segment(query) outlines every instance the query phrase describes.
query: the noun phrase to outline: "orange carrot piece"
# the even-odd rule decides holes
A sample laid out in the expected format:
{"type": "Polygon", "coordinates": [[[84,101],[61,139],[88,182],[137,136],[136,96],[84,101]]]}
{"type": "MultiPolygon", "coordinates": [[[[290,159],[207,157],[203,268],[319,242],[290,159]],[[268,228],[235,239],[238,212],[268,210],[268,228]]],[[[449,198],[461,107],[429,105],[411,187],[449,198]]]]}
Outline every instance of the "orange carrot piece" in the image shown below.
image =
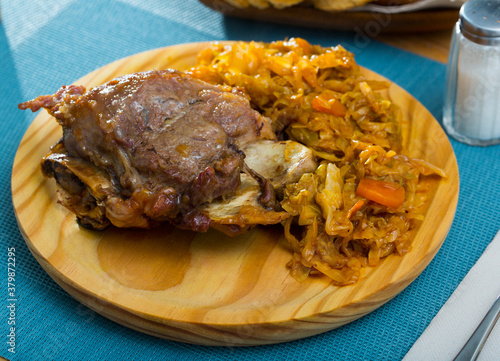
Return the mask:
{"type": "Polygon", "coordinates": [[[360,200],[354,204],[348,211],[346,215],[346,216],[349,220],[364,204],[364,200],[360,200]]]}
{"type": "Polygon", "coordinates": [[[404,203],[405,197],[405,191],[402,186],[393,182],[365,178],[360,181],[356,190],[356,194],[367,199],[391,208],[399,208],[404,203]]]}
{"type": "Polygon", "coordinates": [[[338,99],[332,98],[328,98],[322,95],[318,95],[312,100],[311,104],[314,109],[321,112],[341,117],[345,116],[347,109],[338,99]]]}
{"type": "Polygon", "coordinates": [[[313,46],[307,41],[301,38],[294,38],[295,41],[297,45],[299,45],[303,50],[304,54],[312,54],[314,51],[313,46]]]}

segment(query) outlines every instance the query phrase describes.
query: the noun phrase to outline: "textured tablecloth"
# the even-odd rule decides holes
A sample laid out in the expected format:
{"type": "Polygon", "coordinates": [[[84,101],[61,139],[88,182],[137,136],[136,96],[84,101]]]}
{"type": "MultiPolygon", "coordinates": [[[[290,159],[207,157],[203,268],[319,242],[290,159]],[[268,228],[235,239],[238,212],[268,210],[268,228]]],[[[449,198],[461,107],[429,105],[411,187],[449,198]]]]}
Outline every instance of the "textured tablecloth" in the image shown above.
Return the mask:
{"type": "MultiPolygon", "coordinates": [[[[403,361],[418,361],[422,360],[431,361],[451,360],[457,355],[470,338],[500,294],[500,256],[500,230],[476,263],[468,273],[451,296],[407,354],[403,361]]],[[[490,333],[478,357],[478,361],[498,361],[500,357],[500,324],[497,324],[490,333]]]]}
{"type": "Polygon", "coordinates": [[[414,95],[440,120],[446,66],[374,41],[361,33],[346,33],[268,24],[225,17],[193,0],[52,1],[28,0],[1,1],[0,44],[0,245],[0,355],[11,360],[194,360],[399,360],[404,356],[480,256],[500,226],[498,203],[500,196],[500,147],[477,148],[452,141],[459,165],[461,189],[455,221],[442,248],[428,267],[408,288],[387,304],[359,320],[333,331],[298,341],[268,346],[236,348],[195,346],[156,338],[133,331],[104,318],[81,305],[62,290],[40,267],[28,250],[18,230],[12,206],[10,180],[13,161],[18,144],[35,115],[17,110],[17,104],[40,94],[47,94],[114,60],[148,49],[181,43],[212,40],[281,40],[287,37],[298,36],[325,46],[340,44],[355,53],[359,63],[391,79],[414,95]],[[8,249],[15,249],[16,266],[14,311],[15,331],[15,353],[9,352],[11,304],[8,288],[8,249]]]}

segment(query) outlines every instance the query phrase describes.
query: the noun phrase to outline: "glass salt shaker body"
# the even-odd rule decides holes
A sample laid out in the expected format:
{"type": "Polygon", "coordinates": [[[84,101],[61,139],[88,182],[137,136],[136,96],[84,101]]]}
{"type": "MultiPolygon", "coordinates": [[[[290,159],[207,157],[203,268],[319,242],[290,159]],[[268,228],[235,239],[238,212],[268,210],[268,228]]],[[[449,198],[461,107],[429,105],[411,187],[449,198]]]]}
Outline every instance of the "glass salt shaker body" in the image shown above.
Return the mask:
{"type": "Polygon", "coordinates": [[[500,0],[470,0],[460,9],[460,17],[453,32],[448,63],[446,91],[443,118],[443,124],[447,132],[457,140],[470,145],[489,145],[500,144],[500,0]]]}

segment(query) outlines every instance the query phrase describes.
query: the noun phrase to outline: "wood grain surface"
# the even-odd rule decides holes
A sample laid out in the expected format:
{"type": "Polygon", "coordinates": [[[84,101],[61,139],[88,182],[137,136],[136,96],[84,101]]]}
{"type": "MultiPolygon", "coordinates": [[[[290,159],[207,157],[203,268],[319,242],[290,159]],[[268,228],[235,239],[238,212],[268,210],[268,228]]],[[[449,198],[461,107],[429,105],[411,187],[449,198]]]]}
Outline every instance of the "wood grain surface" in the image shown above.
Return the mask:
{"type": "MultiPolygon", "coordinates": [[[[44,111],[40,112],[26,133],[17,151],[12,174],[13,203],[20,230],[34,256],[50,276],[73,297],[97,312],[125,326],[156,336],[184,342],[209,345],[255,345],[290,341],[330,330],[362,317],[388,301],[400,292],[420,274],[437,252],[449,231],[457,204],[459,183],[457,163],[449,141],[438,123],[422,105],[394,83],[385,95],[401,107],[403,119],[407,120],[404,130],[408,154],[429,161],[445,170],[447,178],[428,177],[426,181],[431,189],[425,221],[414,235],[412,250],[403,257],[391,255],[374,268],[367,268],[356,286],[334,287],[326,277],[311,277],[301,284],[293,279],[285,266],[291,255],[280,226],[257,229],[232,239],[214,231],[198,233],[179,230],[166,226],[147,231],[127,230],[112,228],[102,232],[89,231],[78,226],[74,215],[55,202],[55,181],[43,177],[40,171],[40,160],[61,135],[60,126],[44,111]]],[[[117,61],[95,71],[75,82],[90,88],[114,77],[132,72],[170,67],[182,70],[194,65],[196,55],[208,43],[194,43],[152,50],[117,61]]],[[[383,79],[378,74],[365,70],[371,79],[383,79]]],[[[46,89],[49,94],[57,89],[46,89]]]]}
{"type": "Polygon", "coordinates": [[[396,47],[416,54],[436,61],[442,63],[447,63],[448,57],[452,30],[451,28],[446,30],[415,34],[416,33],[396,34],[381,34],[375,38],[375,39],[396,47]]]}

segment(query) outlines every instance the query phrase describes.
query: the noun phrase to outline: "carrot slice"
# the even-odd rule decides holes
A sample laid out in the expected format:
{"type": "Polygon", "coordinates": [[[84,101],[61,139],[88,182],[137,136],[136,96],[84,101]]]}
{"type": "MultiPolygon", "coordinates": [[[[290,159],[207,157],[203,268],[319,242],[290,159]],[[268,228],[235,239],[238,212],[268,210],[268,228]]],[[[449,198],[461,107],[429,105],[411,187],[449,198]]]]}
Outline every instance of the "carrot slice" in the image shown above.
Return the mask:
{"type": "Polygon", "coordinates": [[[346,218],[350,219],[364,204],[364,200],[359,200],[349,209],[346,215],[346,218]]]}
{"type": "Polygon", "coordinates": [[[400,185],[393,182],[365,178],[361,179],[356,190],[356,194],[367,199],[391,208],[399,208],[404,203],[405,197],[405,189],[400,185]]]}
{"type": "Polygon", "coordinates": [[[318,95],[312,100],[311,104],[314,109],[320,112],[327,113],[332,115],[342,117],[346,115],[347,109],[338,99],[333,98],[329,98],[323,95],[318,95]]]}
{"type": "Polygon", "coordinates": [[[295,43],[300,46],[305,54],[313,54],[314,50],[312,45],[307,41],[301,38],[294,38],[295,43]]]}

